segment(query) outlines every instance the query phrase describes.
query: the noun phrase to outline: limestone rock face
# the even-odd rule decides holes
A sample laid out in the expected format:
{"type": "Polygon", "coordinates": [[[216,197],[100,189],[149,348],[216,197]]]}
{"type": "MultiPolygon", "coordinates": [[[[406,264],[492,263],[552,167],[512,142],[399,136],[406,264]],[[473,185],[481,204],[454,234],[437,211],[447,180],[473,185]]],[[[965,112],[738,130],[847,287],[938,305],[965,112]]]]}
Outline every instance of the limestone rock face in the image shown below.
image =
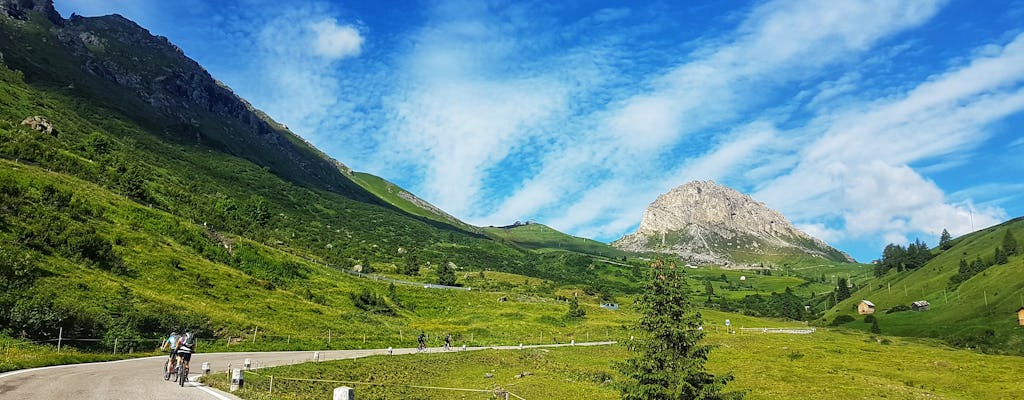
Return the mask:
{"type": "Polygon", "coordinates": [[[838,261],[854,262],[852,258],[794,227],[785,216],[748,196],[711,181],[697,181],[682,185],[660,196],[646,209],[637,232],[614,242],[614,246],[630,251],[643,252],[659,252],[675,254],[698,264],[719,264],[724,265],[751,264],[771,256],[801,253],[838,261]]]}

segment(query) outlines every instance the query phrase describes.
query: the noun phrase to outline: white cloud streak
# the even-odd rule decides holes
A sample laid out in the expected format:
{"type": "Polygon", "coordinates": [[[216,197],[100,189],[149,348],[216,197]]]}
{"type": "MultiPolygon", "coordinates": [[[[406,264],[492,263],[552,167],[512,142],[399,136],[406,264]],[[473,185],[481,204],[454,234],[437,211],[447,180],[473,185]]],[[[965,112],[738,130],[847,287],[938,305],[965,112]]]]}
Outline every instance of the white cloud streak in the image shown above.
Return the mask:
{"type": "MultiPolygon", "coordinates": [[[[764,102],[756,93],[794,80],[867,48],[885,36],[919,24],[937,12],[937,2],[904,3],[884,1],[835,3],[770,2],[752,12],[733,39],[720,41],[697,50],[688,62],[648,81],[650,90],[614,103],[609,108],[593,115],[601,121],[585,142],[571,141],[554,150],[537,178],[525,184],[492,218],[508,218],[510,209],[522,214],[537,213],[552,203],[551,195],[533,186],[557,188],[556,201],[566,200],[567,194],[589,200],[588,189],[576,183],[576,177],[597,168],[608,173],[602,179],[630,183],[635,192],[637,177],[655,181],[641,184],[644,198],[653,199],[659,193],[684,182],[678,179],[685,177],[716,179],[727,177],[743,166],[753,164],[740,161],[768,137],[757,131],[711,153],[705,159],[675,162],[685,168],[666,175],[651,172],[665,168],[657,162],[660,155],[686,144],[691,135],[736,119],[739,113],[764,102]]],[[[626,219],[639,218],[636,204],[627,211],[607,201],[605,213],[621,215],[611,225],[623,226],[626,219]]],[[[587,229],[592,221],[582,218],[559,218],[556,227],[564,230],[587,229]]],[[[569,210],[582,206],[580,201],[570,201],[569,210]]],[[[702,146],[701,141],[690,141],[695,146],[702,146]]]]}

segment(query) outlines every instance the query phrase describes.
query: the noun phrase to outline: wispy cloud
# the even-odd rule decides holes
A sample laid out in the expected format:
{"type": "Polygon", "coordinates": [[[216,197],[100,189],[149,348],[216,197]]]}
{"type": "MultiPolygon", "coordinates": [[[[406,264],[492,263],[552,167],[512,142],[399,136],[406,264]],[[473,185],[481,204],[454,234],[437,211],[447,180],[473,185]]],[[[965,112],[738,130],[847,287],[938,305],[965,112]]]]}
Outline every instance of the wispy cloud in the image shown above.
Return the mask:
{"type": "Polygon", "coordinates": [[[987,124],[1024,110],[1024,91],[1018,87],[1024,79],[1024,34],[1003,45],[980,53],[964,66],[936,75],[899,97],[861,104],[852,111],[837,111],[832,115],[822,116],[829,121],[825,127],[809,128],[817,139],[801,151],[801,159],[791,172],[766,183],[755,195],[800,220],[810,221],[832,217],[841,220],[839,240],[868,236],[903,238],[915,232],[936,235],[944,228],[957,235],[1003,221],[1008,215],[999,207],[977,208],[964,196],[958,201],[949,200],[939,187],[907,165],[918,161],[948,156],[964,157],[988,139],[987,124]]]}
{"type": "MultiPolygon", "coordinates": [[[[783,212],[801,228],[828,241],[873,247],[947,229],[957,235],[1001,220],[1021,198],[1014,180],[996,174],[993,162],[1012,163],[1024,142],[1010,126],[1024,114],[1024,39],[1014,3],[1005,15],[971,22],[954,15],[963,5],[942,0],[817,2],[773,0],[734,10],[716,3],[682,9],[671,4],[638,2],[611,9],[583,3],[442,0],[422,9],[411,5],[399,14],[416,16],[395,23],[395,13],[370,3],[342,4],[320,0],[282,5],[271,0],[187,1],[187,7],[153,0],[121,1],[65,0],[83,14],[119,12],[157,27],[155,33],[181,37],[187,51],[252,102],[343,162],[393,180],[464,220],[483,226],[533,218],[574,234],[612,241],[637,225],[645,207],[660,194],[691,179],[715,180],[745,192],[783,212]]],[[[1004,175],[1022,171],[1010,165],[1004,175]]]]}
{"type": "MultiPolygon", "coordinates": [[[[708,142],[706,133],[721,124],[741,118],[738,114],[769,100],[756,93],[774,89],[868,48],[883,37],[921,23],[935,13],[938,3],[899,4],[894,2],[844,3],[838,10],[831,4],[772,2],[753,10],[731,38],[708,40],[709,44],[696,50],[687,61],[663,74],[646,79],[647,90],[611,103],[609,108],[592,113],[600,121],[594,131],[585,133],[586,140],[575,140],[553,149],[538,177],[526,183],[519,193],[541,193],[534,186],[558,188],[554,201],[568,201],[570,210],[581,203],[564,197],[588,198],[586,186],[578,183],[592,181],[577,178],[595,169],[603,171],[598,180],[628,182],[632,192],[649,199],[682,182],[682,177],[723,178],[752,163],[742,159],[771,136],[756,128],[741,134],[732,143],[701,157],[708,142]],[[659,170],[672,172],[668,175],[653,172],[659,170]]],[[[538,212],[551,203],[550,195],[533,197],[533,204],[524,204],[526,196],[518,194],[509,198],[511,207],[522,213],[538,212]]],[[[588,229],[594,223],[583,218],[560,218],[556,227],[569,230],[588,229]]],[[[640,212],[626,212],[608,201],[604,212],[620,215],[612,225],[622,226],[627,218],[638,218],[640,212]]],[[[494,216],[506,216],[507,208],[503,207],[494,216]]]]}

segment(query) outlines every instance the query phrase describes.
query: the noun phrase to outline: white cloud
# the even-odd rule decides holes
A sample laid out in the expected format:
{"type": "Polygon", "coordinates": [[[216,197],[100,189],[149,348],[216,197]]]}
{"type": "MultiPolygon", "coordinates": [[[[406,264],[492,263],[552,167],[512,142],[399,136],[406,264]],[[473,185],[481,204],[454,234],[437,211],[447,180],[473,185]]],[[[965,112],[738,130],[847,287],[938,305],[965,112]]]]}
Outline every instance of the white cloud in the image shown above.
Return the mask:
{"type": "MultiPolygon", "coordinates": [[[[567,139],[553,148],[540,173],[520,188],[520,193],[538,193],[534,186],[558,188],[558,194],[541,197],[515,194],[501,208],[514,206],[521,215],[537,213],[555,202],[568,200],[568,196],[588,199],[594,185],[584,186],[580,178],[599,170],[604,172],[598,179],[644,187],[650,198],[691,178],[705,179],[726,176],[746,166],[764,166],[762,172],[782,168],[778,161],[785,157],[745,159],[765,148],[775,148],[769,142],[774,136],[766,133],[741,135],[736,141],[695,159],[670,162],[660,158],[673,152],[691,153],[709,144],[704,139],[691,136],[735,120],[738,114],[766,101],[758,92],[801,77],[860,51],[888,35],[919,24],[936,12],[938,2],[920,2],[909,4],[885,1],[834,4],[779,1],[765,4],[751,13],[733,38],[712,43],[694,52],[689,60],[665,73],[647,80],[647,91],[611,103],[607,109],[590,115],[599,121],[594,129],[586,133],[586,141],[567,139]],[[670,174],[656,172],[667,167],[670,174]],[[528,205],[524,198],[535,199],[528,205]]],[[[603,213],[620,216],[605,225],[630,226],[624,221],[638,218],[639,213],[627,212],[608,201],[603,213]]],[[[572,213],[557,218],[560,228],[590,229],[582,213],[572,213]]],[[[571,210],[580,202],[569,201],[571,210]]],[[[642,203],[629,208],[642,210],[642,203]]],[[[505,215],[500,209],[494,215],[505,215]]]]}
{"type": "Polygon", "coordinates": [[[330,60],[336,60],[348,57],[359,55],[364,39],[356,28],[350,25],[338,25],[337,21],[332,19],[327,19],[311,24],[310,27],[315,34],[313,42],[313,49],[316,54],[324,57],[330,60]]]}
{"type": "MultiPolygon", "coordinates": [[[[801,161],[790,173],[765,184],[755,195],[796,220],[811,221],[824,218],[840,218],[843,239],[878,235],[904,238],[917,231],[936,236],[944,228],[957,235],[998,223],[1007,217],[1005,211],[997,207],[976,208],[967,196],[959,203],[952,203],[936,184],[924,178],[907,164],[943,157],[955,165],[990,136],[984,128],[990,123],[1024,110],[1024,91],[1015,87],[1024,80],[1024,34],[997,49],[987,46],[985,52],[976,52],[977,58],[959,68],[933,77],[900,97],[865,104],[826,118],[827,127],[809,125],[803,129],[813,130],[797,134],[821,137],[801,152],[801,161]],[[816,129],[822,129],[824,134],[815,134],[816,129]]],[[[949,167],[941,163],[927,164],[926,171],[949,167]]]]}

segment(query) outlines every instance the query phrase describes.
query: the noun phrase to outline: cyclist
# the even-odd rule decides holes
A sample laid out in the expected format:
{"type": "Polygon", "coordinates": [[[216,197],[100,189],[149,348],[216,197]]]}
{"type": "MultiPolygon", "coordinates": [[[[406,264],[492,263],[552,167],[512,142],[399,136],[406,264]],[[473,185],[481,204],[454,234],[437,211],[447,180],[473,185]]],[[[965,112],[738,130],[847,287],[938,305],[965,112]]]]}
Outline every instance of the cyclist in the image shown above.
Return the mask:
{"type": "Polygon", "coordinates": [[[450,350],[451,346],[451,334],[447,332],[444,341],[445,342],[444,346],[444,350],[446,351],[450,350]]]}
{"type": "Polygon", "coordinates": [[[167,368],[164,375],[165,380],[169,379],[170,374],[173,373],[175,366],[175,359],[179,336],[176,331],[172,331],[167,339],[165,339],[161,345],[160,350],[162,351],[166,349],[170,349],[169,355],[169,359],[166,364],[167,368]]]}
{"type": "Polygon", "coordinates": [[[417,339],[418,341],[418,350],[424,350],[426,347],[426,334],[421,331],[417,339]]]}
{"type": "Polygon", "coordinates": [[[195,335],[191,332],[186,332],[185,334],[179,337],[176,351],[178,362],[184,362],[184,367],[183,371],[188,371],[191,357],[196,348],[196,340],[195,335]]]}

